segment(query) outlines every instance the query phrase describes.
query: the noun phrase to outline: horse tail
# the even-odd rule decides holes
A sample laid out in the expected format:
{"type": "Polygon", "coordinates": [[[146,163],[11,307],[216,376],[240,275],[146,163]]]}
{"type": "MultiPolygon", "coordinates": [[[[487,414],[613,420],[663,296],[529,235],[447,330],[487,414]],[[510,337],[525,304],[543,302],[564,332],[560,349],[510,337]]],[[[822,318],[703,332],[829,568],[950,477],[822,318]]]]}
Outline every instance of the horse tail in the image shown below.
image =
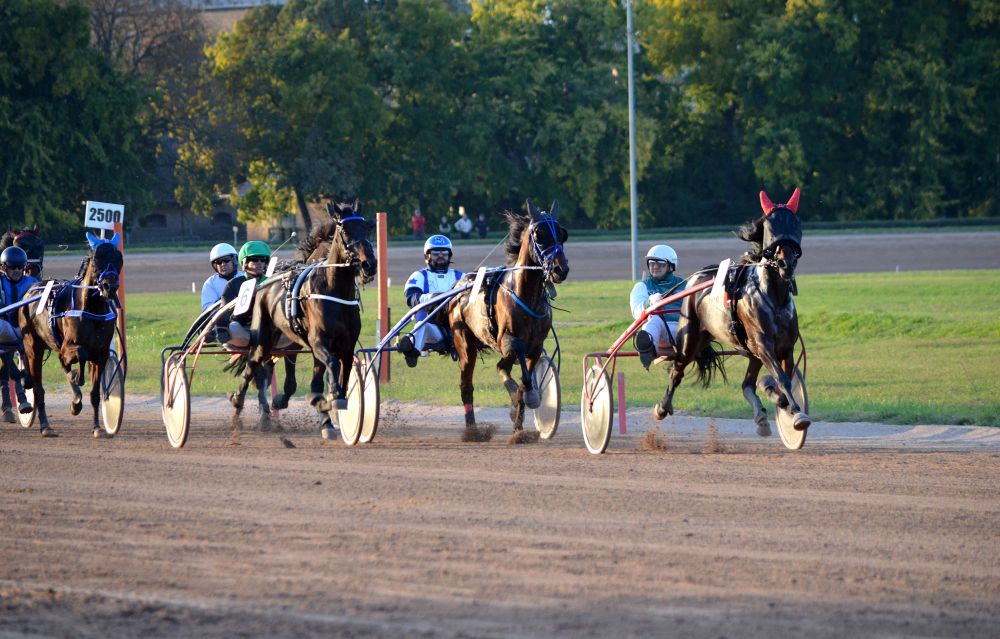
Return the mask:
{"type": "Polygon", "coordinates": [[[223,370],[230,373],[235,377],[241,376],[247,366],[248,360],[248,354],[244,353],[234,360],[224,366],[223,370]]]}
{"type": "Polygon", "coordinates": [[[697,379],[705,389],[708,387],[716,373],[720,374],[724,382],[728,381],[720,352],[713,348],[711,344],[708,344],[696,355],[695,360],[698,370],[697,379]]]}

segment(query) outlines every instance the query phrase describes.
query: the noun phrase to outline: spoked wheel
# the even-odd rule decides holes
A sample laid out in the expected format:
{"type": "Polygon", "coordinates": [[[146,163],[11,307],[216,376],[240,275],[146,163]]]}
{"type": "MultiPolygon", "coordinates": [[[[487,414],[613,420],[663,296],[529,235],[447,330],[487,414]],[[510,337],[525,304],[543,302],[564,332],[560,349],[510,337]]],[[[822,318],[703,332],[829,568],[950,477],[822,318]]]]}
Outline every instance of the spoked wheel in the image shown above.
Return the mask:
{"type": "Polygon", "coordinates": [[[188,380],[182,359],[172,357],[166,360],[163,383],[163,390],[161,396],[162,416],[168,439],[172,447],[179,448],[184,446],[189,432],[190,420],[190,400],[188,380]]]}
{"type": "Polygon", "coordinates": [[[363,401],[364,406],[361,432],[359,441],[366,444],[373,440],[378,428],[380,405],[380,393],[377,366],[368,366],[363,362],[358,365],[362,372],[367,371],[364,378],[363,401]]]}
{"type": "MultiPolygon", "coordinates": [[[[797,431],[794,427],[795,416],[786,409],[776,408],[776,421],[780,437],[783,443],[788,449],[797,450],[803,446],[806,439],[807,429],[797,431]]],[[[793,396],[803,412],[808,413],[808,396],[804,378],[797,366],[793,372],[791,379],[791,387],[793,396]]]]}
{"type": "Polygon", "coordinates": [[[114,436],[119,432],[122,422],[124,410],[124,398],[125,390],[124,379],[125,375],[116,351],[112,349],[109,354],[108,361],[102,374],[101,385],[101,413],[102,425],[108,434],[114,436]]]}
{"type": "MultiPolygon", "coordinates": [[[[18,421],[23,428],[27,429],[32,427],[36,418],[37,412],[33,390],[25,388],[24,390],[27,400],[32,406],[32,411],[28,413],[20,413],[17,409],[17,400],[15,395],[11,397],[13,406],[17,415],[18,421]]],[[[27,372],[26,360],[19,352],[17,355],[17,365],[20,370],[27,372]]],[[[6,387],[3,392],[11,392],[13,395],[13,388],[7,389],[6,387]]]]}
{"type": "Polygon", "coordinates": [[[600,365],[594,365],[588,371],[584,381],[584,386],[581,398],[581,422],[584,441],[589,452],[593,454],[602,454],[606,449],[609,443],[613,417],[613,400],[611,390],[610,379],[606,371],[602,372],[600,365]]]}
{"type": "Polygon", "coordinates": [[[342,439],[347,446],[355,446],[360,439],[363,427],[365,410],[364,389],[360,382],[363,372],[362,365],[356,360],[351,370],[346,397],[348,404],[347,408],[342,410],[334,409],[330,411],[330,418],[338,425],[342,439]]]}
{"type": "Polygon", "coordinates": [[[539,432],[541,439],[550,439],[556,432],[559,424],[561,407],[561,392],[557,370],[548,356],[543,355],[536,361],[533,373],[533,382],[540,395],[540,405],[532,411],[535,429],[539,432]]]}

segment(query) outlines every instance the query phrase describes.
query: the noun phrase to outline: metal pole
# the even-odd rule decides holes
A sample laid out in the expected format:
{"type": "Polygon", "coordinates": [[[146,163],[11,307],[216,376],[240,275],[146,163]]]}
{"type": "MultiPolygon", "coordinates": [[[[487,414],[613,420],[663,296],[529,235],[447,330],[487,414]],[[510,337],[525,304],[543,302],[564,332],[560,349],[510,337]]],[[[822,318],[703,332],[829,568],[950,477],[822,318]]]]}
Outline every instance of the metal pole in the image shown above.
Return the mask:
{"type": "Polygon", "coordinates": [[[633,66],[633,45],[634,39],[631,0],[625,0],[627,16],[627,52],[629,131],[629,159],[630,193],[631,252],[631,280],[636,281],[639,277],[638,264],[639,260],[638,249],[637,196],[637,179],[635,113],[635,104],[633,66]]]}

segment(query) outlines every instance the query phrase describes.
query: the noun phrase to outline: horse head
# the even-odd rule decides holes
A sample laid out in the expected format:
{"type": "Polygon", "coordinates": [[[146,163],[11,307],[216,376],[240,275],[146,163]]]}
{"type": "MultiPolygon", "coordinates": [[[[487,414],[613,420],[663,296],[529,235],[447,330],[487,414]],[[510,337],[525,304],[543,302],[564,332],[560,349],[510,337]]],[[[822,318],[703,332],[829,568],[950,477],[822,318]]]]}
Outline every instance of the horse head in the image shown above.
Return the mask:
{"type": "Polygon", "coordinates": [[[331,243],[330,258],[347,260],[351,265],[360,271],[362,281],[366,283],[373,280],[377,271],[377,258],[372,244],[369,238],[371,229],[376,225],[358,214],[359,203],[356,198],[353,203],[345,202],[336,202],[326,205],[332,220],[336,223],[335,241],[331,243]],[[340,256],[334,253],[341,252],[340,256]]]}
{"type": "Polygon", "coordinates": [[[87,239],[92,252],[88,272],[89,285],[96,285],[100,294],[107,299],[117,299],[120,273],[123,266],[123,256],[117,247],[119,238],[117,232],[110,240],[99,238],[88,232],[87,239]]]}
{"type": "Polygon", "coordinates": [[[800,192],[797,187],[788,201],[783,204],[774,204],[764,191],[760,191],[760,202],[764,214],[762,220],[761,250],[762,260],[767,266],[774,269],[784,282],[792,282],[798,259],[802,256],[801,243],[802,234],[800,218],[797,214],[800,192]]]}
{"type": "Polygon", "coordinates": [[[568,238],[568,231],[558,223],[557,217],[559,206],[557,200],[553,202],[548,212],[538,210],[529,198],[526,202],[526,207],[531,221],[522,236],[522,244],[526,238],[535,262],[542,267],[547,279],[554,283],[561,283],[568,277],[569,269],[568,258],[564,252],[563,245],[568,238]]]}

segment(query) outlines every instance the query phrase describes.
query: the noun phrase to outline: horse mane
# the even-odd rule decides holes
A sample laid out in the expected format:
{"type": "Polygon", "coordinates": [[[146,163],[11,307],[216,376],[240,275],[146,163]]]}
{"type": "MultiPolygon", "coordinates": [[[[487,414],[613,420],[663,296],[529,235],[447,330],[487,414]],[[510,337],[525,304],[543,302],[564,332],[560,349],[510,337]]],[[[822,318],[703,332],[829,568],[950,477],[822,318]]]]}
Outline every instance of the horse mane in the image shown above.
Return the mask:
{"type": "Polygon", "coordinates": [[[322,243],[332,240],[337,226],[337,222],[334,218],[313,228],[309,235],[298,244],[297,249],[297,257],[302,260],[307,260],[322,243]]]}
{"type": "Polygon", "coordinates": [[[505,241],[504,248],[508,266],[515,264],[520,254],[522,242],[522,237],[525,230],[531,223],[530,217],[522,215],[513,211],[508,210],[503,213],[508,223],[509,231],[505,241]]]}
{"type": "Polygon", "coordinates": [[[14,239],[17,233],[12,229],[8,229],[0,238],[0,250],[5,249],[13,245],[14,239]]]}
{"type": "Polygon", "coordinates": [[[744,262],[752,262],[759,261],[762,256],[763,246],[765,215],[762,215],[757,218],[743,224],[736,229],[735,234],[742,240],[751,243],[751,249],[746,252],[741,260],[744,262]]]}

